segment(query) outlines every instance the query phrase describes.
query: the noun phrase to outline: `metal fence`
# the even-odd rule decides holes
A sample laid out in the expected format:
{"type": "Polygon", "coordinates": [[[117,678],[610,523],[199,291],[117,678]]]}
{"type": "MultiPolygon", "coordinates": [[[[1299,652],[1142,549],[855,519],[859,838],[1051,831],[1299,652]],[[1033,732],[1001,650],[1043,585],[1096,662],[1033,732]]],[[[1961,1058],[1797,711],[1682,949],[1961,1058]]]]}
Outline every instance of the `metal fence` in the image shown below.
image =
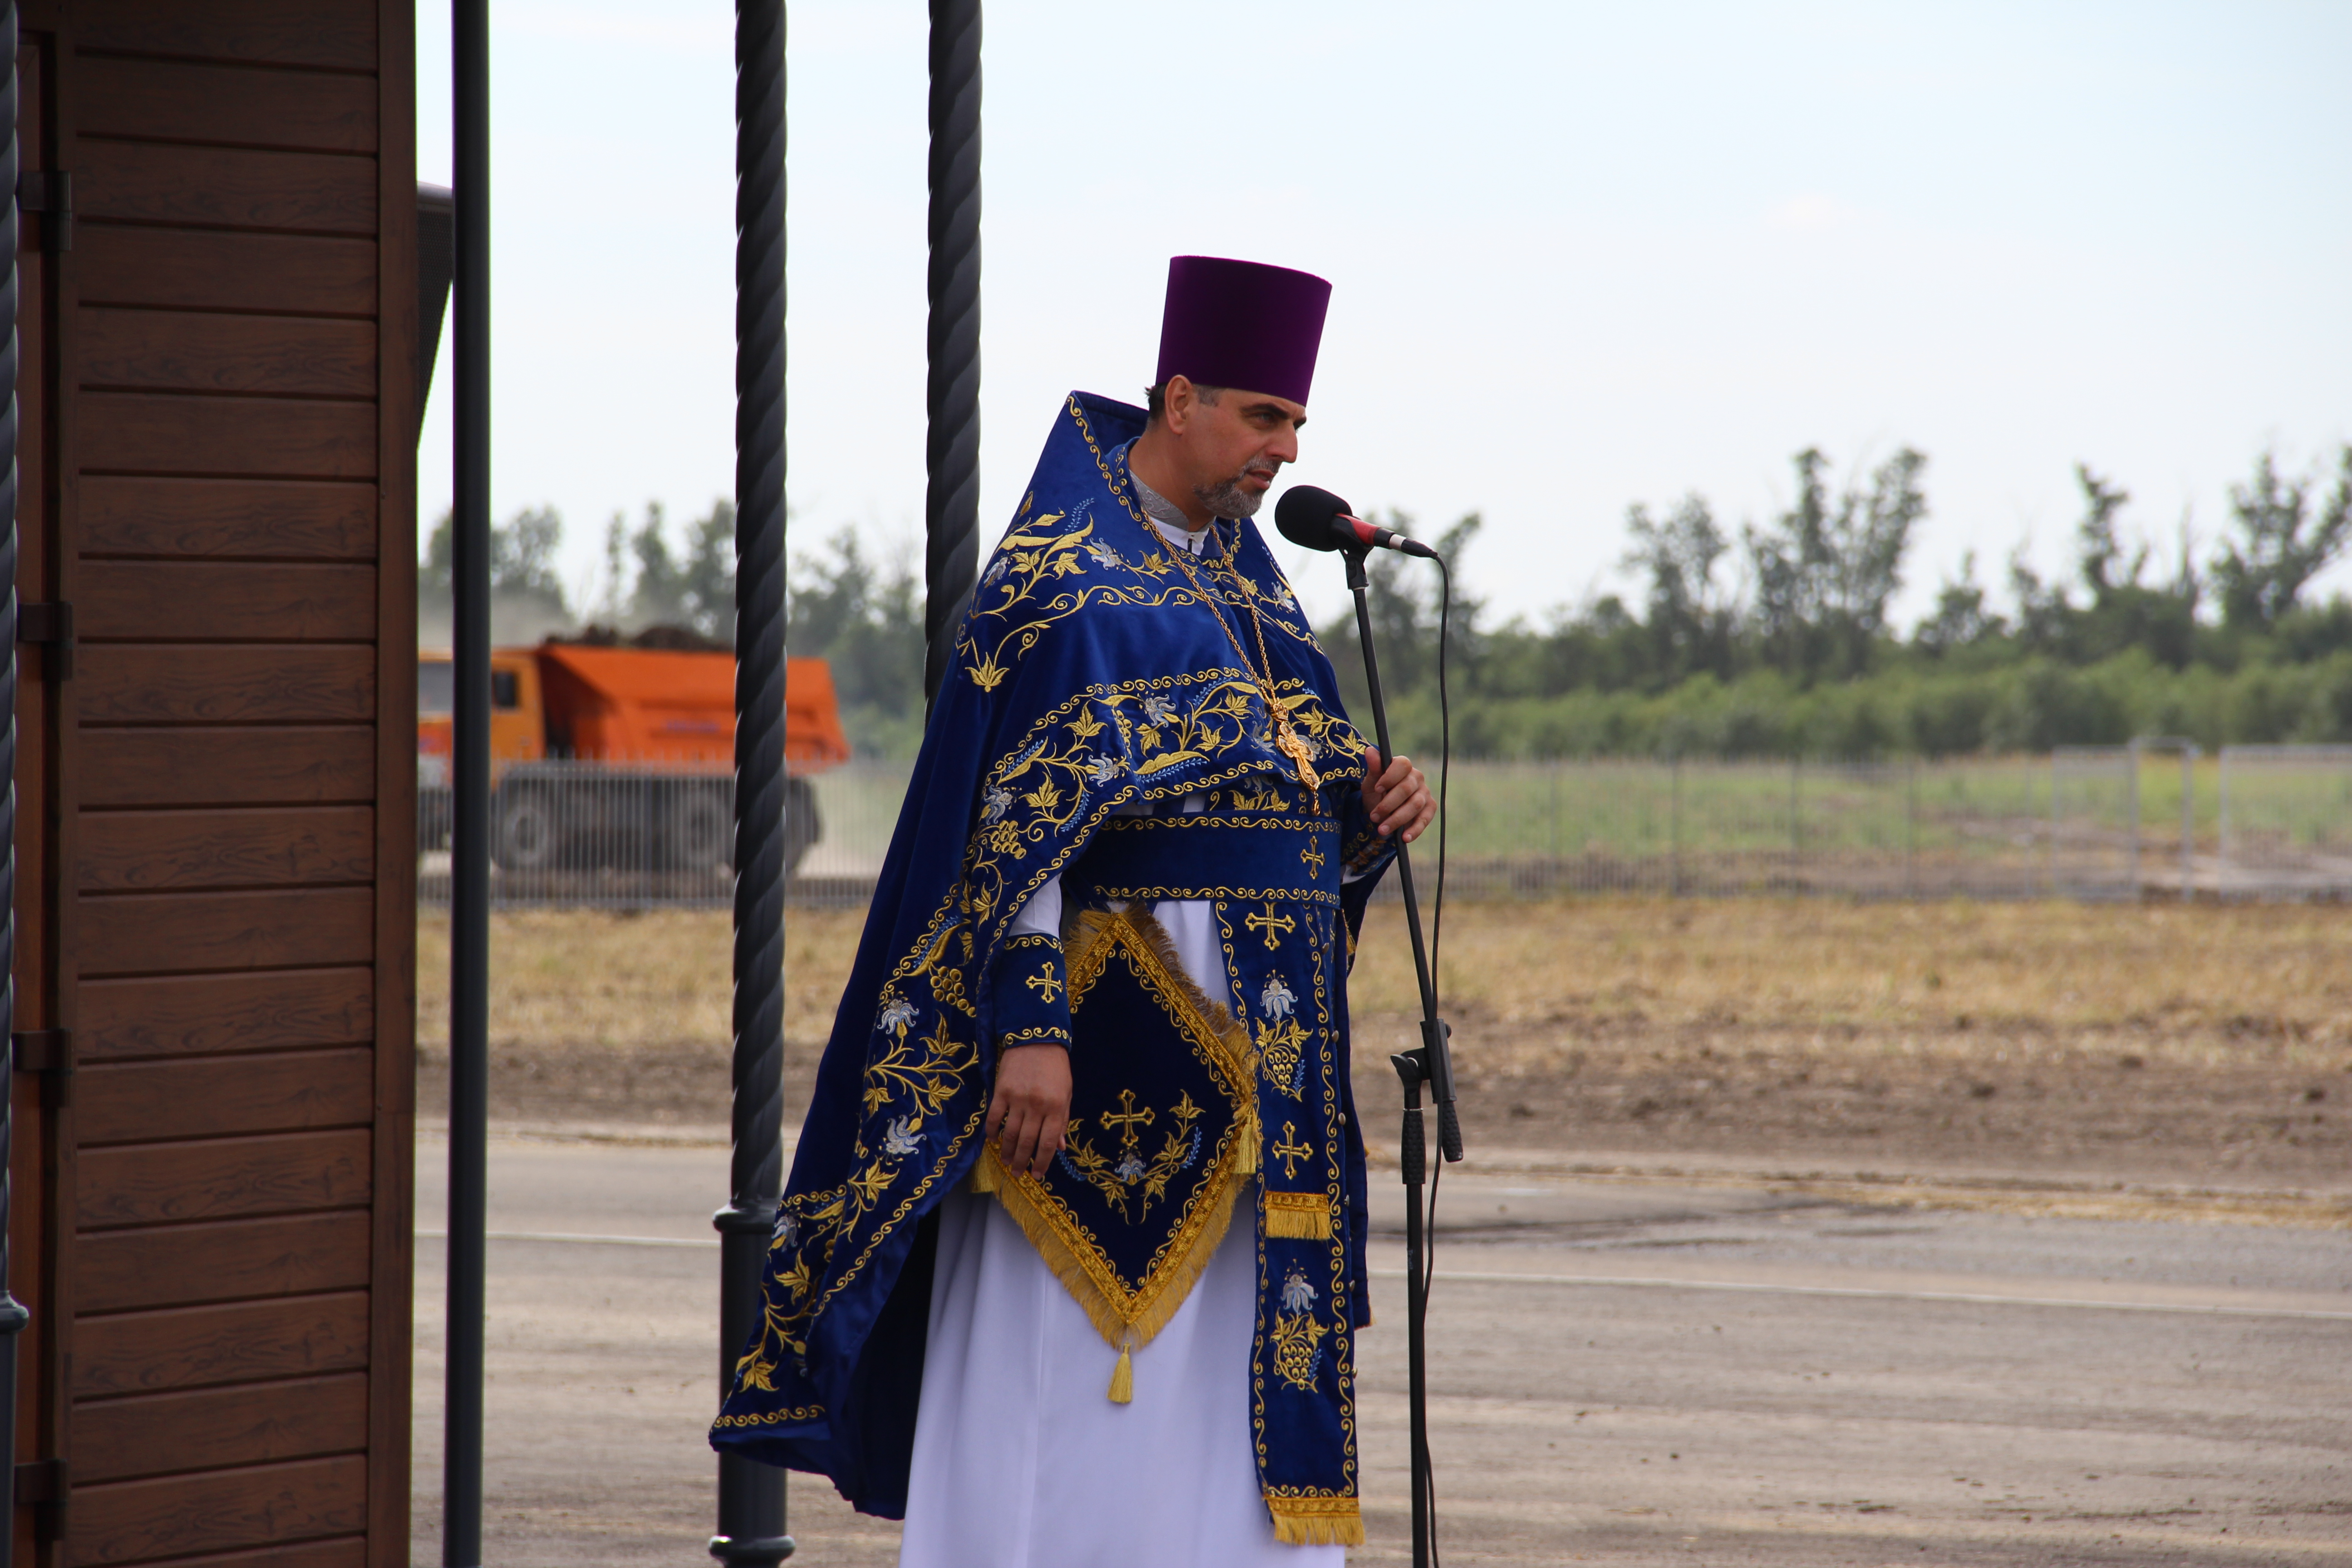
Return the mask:
{"type": "MultiPolygon", "coordinates": [[[[1608,892],[1702,897],[1767,894],[1893,898],[2352,898],[2352,747],[2231,747],[2213,758],[2176,742],[2152,738],[2127,747],[2064,749],[2051,756],[1862,763],[1649,760],[1456,763],[1450,785],[1450,891],[1486,899],[1608,892]]],[[[500,781],[492,897],[507,905],[726,906],[731,781],[661,768],[548,763],[514,770],[500,781]]],[[[797,858],[790,897],[801,906],[857,906],[869,896],[896,825],[909,771],[905,764],[858,763],[795,783],[786,821],[797,858]]],[[[421,901],[446,904],[446,808],[428,790],[420,807],[421,901]]],[[[1433,843],[1419,849],[1424,879],[1433,874],[1433,843]]]]}
{"type": "MultiPolygon", "coordinates": [[[[726,907],[731,903],[734,787],[731,773],[668,761],[621,763],[549,760],[512,765],[496,782],[491,816],[491,897],[495,903],[547,907],[726,907]]],[[[449,889],[450,808],[446,786],[420,786],[418,805],[419,902],[426,908],[446,908],[449,889]]],[[[809,852],[826,834],[821,781],[791,779],[784,798],[786,853],[800,876],[810,876],[825,858],[809,852]]],[[[881,860],[877,852],[869,867],[858,861],[850,868],[856,900],[866,896],[881,860]]],[[[905,768],[888,773],[889,810],[905,790],[905,768]]]]}
{"type": "Polygon", "coordinates": [[[1475,898],[1603,891],[1696,896],[1825,893],[1871,897],[2020,896],[2041,890],[2048,871],[2049,765],[2020,760],[1962,764],[1777,763],[1626,760],[1570,763],[1457,763],[1449,790],[1449,888],[1475,898]]]}
{"type": "Polygon", "coordinates": [[[2352,746],[2235,746],[2222,749],[2216,780],[2218,839],[2212,889],[2222,896],[2339,899],[2352,896],[2352,746]]]}

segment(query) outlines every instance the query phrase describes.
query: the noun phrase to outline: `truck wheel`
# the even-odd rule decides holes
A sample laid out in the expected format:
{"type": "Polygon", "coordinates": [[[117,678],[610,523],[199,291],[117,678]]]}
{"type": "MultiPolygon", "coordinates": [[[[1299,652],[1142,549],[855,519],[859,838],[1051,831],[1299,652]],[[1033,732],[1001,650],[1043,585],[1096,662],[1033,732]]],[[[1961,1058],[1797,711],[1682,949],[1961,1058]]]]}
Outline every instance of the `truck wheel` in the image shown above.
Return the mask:
{"type": "Polygon", "coordinates": [[[494,858],[504,870],[532,871],[552,868],[557,863],[560,830],[546,793],[537,790],[501,792],[494,809],[494,858]]]}
{"type": "Polygon", "coordinates": [[[785,866],[787,878],[795,874],[807,851],[821,837],[821,821],[814,787],[806,778],[792,777],[786,781],[784,836],[785,866]]]}
{"type": "Polygon", "coordinates": [[[666,826],[666,840],[670,866],[680,870],[703,871],[728,867],[731,860],[733,823],[726,802],[719,791],[699,788],[678,791],[671,803],[666,826]]]}

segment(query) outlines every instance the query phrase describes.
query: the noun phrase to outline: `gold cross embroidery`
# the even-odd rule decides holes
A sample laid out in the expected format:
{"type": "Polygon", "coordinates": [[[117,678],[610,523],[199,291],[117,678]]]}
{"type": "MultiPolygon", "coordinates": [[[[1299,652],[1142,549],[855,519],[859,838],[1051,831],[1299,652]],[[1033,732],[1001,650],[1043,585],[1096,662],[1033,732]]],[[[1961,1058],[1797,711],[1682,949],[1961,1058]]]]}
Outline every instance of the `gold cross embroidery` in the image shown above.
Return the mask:
{"type": "Polygon", "coordinates": [[[1300,851],[1300,858],[1318,879],[1327,858],[1316,842],[1310,840],[1307,846],[1300,851]]]}
{"type": "Polygon", "coordinates": [[[1296,1163],[1301,1159],[1311,1158],[1316,1150],[1297,1141],[1294,1122],[1285,1121],[1284,1140],[1272,1146],[1269,1153],[1285,1163],[1286,1179],[1296,1179],[1296,1163]]]}
{"type": "Polygon", "coordinates": [[[1106,1130],[1118,1131],[1121,1134],[1123,1147],[1133,1147],[1139,1142],[1139,1126],[1148,1126],[1155,1120],[1154,1113],[1148,1108],[1139,1111],[1134,1107],[1135,1095],[1132,1089],[1122,1089],[1119,1095],[1122,1106],[1121,1112],[1102,1113],[1098,1119],[1106,1130]]]}
{"type": "Polygon", "coordinates": [[[1061,982],[1055,977],[1052,965],[1048,962],[1037,975],[1024,981],[1027,987],[1039,994],[1043,1000],[1049,1005],[1056,1001],[1062,987],[1061,982]]]}
{"type": "Polygon", "coordinates": [[[1245,917],[1244,925],[1263,934],[1265,947],[1271,952],[1278,946],[1277,931],[1286,934],[1295,930],[1296,921],[1294,917],[1287,915],[1276,915],[1274,904],[1270,900],[1265,902],[1264,915],[1253,914],[1245,917]]]}

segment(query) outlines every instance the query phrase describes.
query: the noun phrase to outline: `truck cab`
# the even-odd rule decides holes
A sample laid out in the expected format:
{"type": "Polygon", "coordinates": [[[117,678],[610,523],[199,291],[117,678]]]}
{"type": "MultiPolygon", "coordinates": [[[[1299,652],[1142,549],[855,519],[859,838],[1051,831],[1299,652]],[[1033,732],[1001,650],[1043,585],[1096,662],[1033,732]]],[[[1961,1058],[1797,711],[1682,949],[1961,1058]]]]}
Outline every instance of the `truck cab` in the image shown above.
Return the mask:
{"type": "MultiPolygon", "coordinates": [[[[546,755],[544,710],[538,663],[530,649],[494,649],[491,658],[491,722],[492,786],[495,790],[507,768],[515,763],[540,760],[546,755]]],[[[446,788],[450,783],[454,715],[454,662],[448,650],[421,650],[418,667],[418,784],[424,788],[446,788]]]]}

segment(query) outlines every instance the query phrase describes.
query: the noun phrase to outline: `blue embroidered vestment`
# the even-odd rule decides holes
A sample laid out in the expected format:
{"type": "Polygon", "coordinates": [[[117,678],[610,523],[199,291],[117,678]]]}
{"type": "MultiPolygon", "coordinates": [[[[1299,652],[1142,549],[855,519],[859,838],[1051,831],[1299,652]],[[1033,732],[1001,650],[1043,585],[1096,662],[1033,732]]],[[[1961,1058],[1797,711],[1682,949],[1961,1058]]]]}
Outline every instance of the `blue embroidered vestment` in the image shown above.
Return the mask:
{"type": "Polygon", "coordinates": [[[1259,1291],[1250,1418],[1262,1488],[1281,1540],[1360,1542],[1352,1336],[1365,1323],[1365,1163],[1349,1083],[1345,970],[1366,898],[1393,849],[1370,831],[1360,801],[1365,744],[1344,717],[1328,661],[1255,526],[1221,521],[1209,552],[1180,564],[1136,504],[1124,461],[1143,411],[1075,394],[1061,411],[1020,510],[983,572],[930,721],[814,1090],[772,1242],[761,1317],[711,1435],[714,1447],[826,1476],[863,1511],[902,1517],[928,1318],[935,1205],[959,1181],[997,1194],[1108,1339],[1124,1351],[1146,1343],[1175,1310],[1230,1222],[1255,1230],[1259,1291]],[[998,1049],[1045,1040],[1071,1050],[1074,1092],[1066,1148],[1043,1181],[1004,1171],[981,1133],[998,1049]],[[1221,996],[1193,984],[1147,910],[1162,899],[1213,904],[1227,973],[1221,996]],[[1276,746],[1249,610],[1255,603],[1273,694],[1311,751],[1312,785],[1276,746]],[[1013,931],[1014,917],[1056,876],[1066,909],[1059,934],[1013,931]]]}

